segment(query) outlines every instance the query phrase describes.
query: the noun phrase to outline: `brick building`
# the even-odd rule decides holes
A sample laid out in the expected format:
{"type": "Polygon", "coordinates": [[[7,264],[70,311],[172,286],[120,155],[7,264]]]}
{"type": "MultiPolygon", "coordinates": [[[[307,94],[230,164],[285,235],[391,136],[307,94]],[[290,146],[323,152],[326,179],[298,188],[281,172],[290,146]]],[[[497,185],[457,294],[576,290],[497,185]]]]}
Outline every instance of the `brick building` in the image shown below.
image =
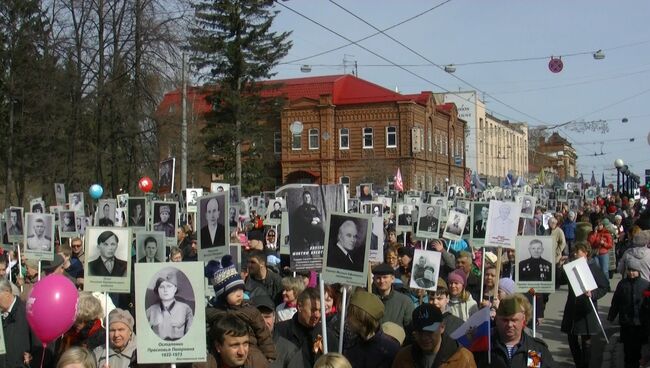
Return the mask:
{"type": "MultiPolygon", "coordinates": [[[[398,93],[351,75],[335,75],[271,81],[282,85],[276,90],[265,93],[285,95],[288,101],[282,112],[281,121],[272,143],[280,166],[278,184],[295,183],[347,183],[353,188],[360,183],[371,182],[382,186],[393,180],[397,167],[401,168],[405,189],[430,190],[437,186],[442,190],[446,185],[463,185],[465,177],[465,137],[466,123],[458,118],[455,104],[439,104],[431,92],[408,95],[398,93]]],[[[159,113],[167,114],[180,109],[179,92],[175,91],[167,94],[160,105],[159,113]]],[[[198,116],[205,111],[205,104],[195,103],[195,113],[187,115],[198,116]]],[[[206,178],[202,176],[199,184],[207,187],[206,178]]],[[[161,156],[167,157],[166,147],[161,147],[161,156]]],[[[197,120],[194,129],[201,127],[201,122],[197,120]]],[[[169,142],[162,137],[161,142],[169,142]]]]}
{"type": "Polygon", "coordinates": [[[546,173],[554,173],[560,181],[565,181],[575,179],[577,175],[577,156],[576,151],[568,141],[556,132],[554,132],[548,138],[540,137],[535,147],[531,147],[529,151],[529,172],[531,176],[536,175],[543,169],[546,173]]]}

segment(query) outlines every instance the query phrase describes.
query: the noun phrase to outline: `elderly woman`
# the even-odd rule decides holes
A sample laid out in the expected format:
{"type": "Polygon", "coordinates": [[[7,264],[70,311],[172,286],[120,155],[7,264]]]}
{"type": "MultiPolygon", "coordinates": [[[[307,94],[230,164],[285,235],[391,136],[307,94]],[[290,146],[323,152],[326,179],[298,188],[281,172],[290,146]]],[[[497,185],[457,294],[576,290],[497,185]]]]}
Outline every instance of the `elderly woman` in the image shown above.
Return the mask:
{"type": "Polygon", "coordinates": [[[548,221],[548,225],[550,230],[550,235],[552,239],[552,243],[554,251],[555,257],[555,264],[559,263],[561,258],[568,255],[568,249],[564,232],[562,230],[558,225],[558,221],[555,217],[551,217],[548,221]]]}
{"type": "Polygon", "coordinates": [[[88,349],[79,347],[73,347],[65,351],[57,363],[56,368],[97,368],[95,358],[92,353],[88,349]]]}
{"type": "MultiPolygon", "coordinates": [[[[136,337],[133,331],[134,323],[134,319],[128,311],[117,308],[109,313],[109,329],[110,349],[108,353],[108,365],[112,368],[128,368],[133,360],[135,363],[136,353],[136,337]]],[[[106,363],[106,358],[107,354],[105,345],[100,345],[92,351],[96,359],[98,367],[103,367],[106,363]]]]}
{"type": "Polygon", "coordinates": [[[178,282],[177,271],[174,269],[168,269],[160,275],[156,281],[153,291],[158,297],[159,302],[149,306],[146,311],[146,316],[149,323],[154,332],[163,340],[172,341],[182,338],[190,329],[193,319],[193,312],[190,306],[176,299],[176,295],[178,291],[178,282]]]}
{"type": "Polygon", "coordinates": [[[57,353],[60,356],[71,347],[77,346],[86,348],[92,350],[101,345],[105,344],[105,330],[103,326],[101,320],[104,314],[100,301],[89,292],[80,292],[77,304],[77,311],[74,324],[62,337],[57,347],[57,353]]]}
{"type": "Polygon", "coordinates": [[[276,307],[276,310],[278,318],[278,322],[291,319],[297,310],[296,305],[297,297],[305,288],[305,283],[301,277],[284,277],[282,280],[282,285],[283,289],[282,294],[283,302],[276,307]]]}

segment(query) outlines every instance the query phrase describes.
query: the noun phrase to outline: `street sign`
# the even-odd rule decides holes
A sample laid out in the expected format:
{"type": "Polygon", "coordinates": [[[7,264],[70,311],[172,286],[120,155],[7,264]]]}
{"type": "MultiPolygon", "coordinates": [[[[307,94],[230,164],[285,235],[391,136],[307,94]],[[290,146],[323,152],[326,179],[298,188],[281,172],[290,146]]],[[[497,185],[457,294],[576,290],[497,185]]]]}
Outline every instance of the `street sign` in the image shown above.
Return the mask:
{"type": "Polygon", "coordinates": [[[563,63],[561,59],[562,58],[555,58],[551,57],[551,59],[549,62],[548,67],[550,71],[554,73],[558,73],[562,71],[563,69],[563,63]]]}
{"type": "Polygon", "coordinates": [[[458,155],[454,157],[455,163],[456,165],[460,166],[462,163],[462,157],[458,155]]]}

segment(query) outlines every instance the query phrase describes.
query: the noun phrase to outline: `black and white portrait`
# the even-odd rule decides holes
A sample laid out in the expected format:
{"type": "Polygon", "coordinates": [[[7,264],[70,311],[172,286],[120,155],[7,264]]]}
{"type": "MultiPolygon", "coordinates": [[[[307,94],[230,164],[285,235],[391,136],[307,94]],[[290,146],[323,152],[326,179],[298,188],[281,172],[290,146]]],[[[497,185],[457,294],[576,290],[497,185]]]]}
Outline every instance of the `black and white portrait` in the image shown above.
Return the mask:
{"type": "Polygon", "coordinates": [[[441,213],[441,207],[429,204],[425,205],[422,205],[419,211],[417,228],[416,235],[423,238],[438,238],[439,236],[440,217],[441,213]]]}
{"type": "Polygon", "coordinates": [[[191,284],[188,278],[181,270],[171,266],[160,269],[149,282],[145,297],[146,318],[151,329],[161,340],[174,341],[181,339],[189,332],[194,320],[196,304],[195,295],[191,284]]]}
{"type": "MultiPolygon", "coordinates": [[[[378,251],[380,246],[383,248],[384,238],[385,238],[384,231],[384,223],[383,208],[383,204],[379,202],[373,202],[371,207],[373,212],[371,214],[372,218],[371,222],[372,226],[371,236],[370,251],[378,251]]],[[[378,255],[374,254],[372,258],[374,258],[378,255]]]]}
{"type": "Polygon", "coordinates": [[[360,184],[359,191],[359,197],[360,201],[371,201],[373,197],[372,196],[372,184],[370,183],[362,183],[364,184],[360,184]]]}
{"type": "Polygon", "coordinates": [[[95,225],[102,227],[111,227],[115,226],[115,217],[116,201],[113,199],[99,199],[97,209],[95,217],[95,225]]]}
{"type": "Polygon", "coordinates": [[[588,201],[592,201],[596,198],[597,194],[597,188],[595,187],[590,187],[585,190],[585,199],[588,201]]]}
{"type": "Polygon", "coordinates": [[[549,211],[553,211],[553,212],[557,210],[557,200],[553,199],[548,199],[547,204],[547,208],[549,211]]]}
{"type": "Polygon", "coordinates": [[[239,204],[241,200],[241,187],[238,185],[232,185],[234,186],[230,186],[229,192],[230,196],[229,201],[230,204],[239,204]]]}
{"type": "Polygon", "coordinates": [[[367,250],[369,246],[367,243],[367,230],[370,225],[368,219],[353,215],[333,214],[331,216],[328,235],[327,254],[325,267],[328,267],[362,273],[367,259],[367,250]]]}
{"type": "Polygon", "coordinates": [[[521,199],[522,207],[520,217],[525,218],[533,218],[536,200],[534,197],[530,196],[522,196],[521,199]]]}
{"type": "Polygon", "coordinates": [[[10,242],[19,242],[23,240],[24,231],[23,220],[23,208],[19,207],[10,207],[8,215],[7,224],[7,232],[8,238],[10,242]]]}
{"type": "Polygon", "coordinates": [[[290,228],[291,239],[290,242],[292,249],[299,250],[307,250],[313,247],[319,247],[323,246],[324,236],[324,215],[322,199],[318,193],[317,188],[313,187],[306,187],[301,191],[290,191],[291,196],[287,196],[287,204],[289,212],[290,228]]]}
{"type": "Polygon", "coordinates": [[[163,202],[155,201],[153,204],[153,230],[163,232],[167,238],[176,238],[177,210],[177,202],[163,202]]]}
{"type": "Polygon", "coordinates": [[[397,207],[397,224],[398,228],[405,229],[412,232],[414,219],[413,218],[413,207],[409,204],[399,204],[395,207],[397,207]]]}
{"type": "Polygon", "coordinates": [[[212,182],[210,185],[210,192],[213,193],[220,193],[228,191],[231,189],[230,184],[228,183],[212,182]]]}
{"type": "Polygon", "coordinates": [[[437,283],[440,267],[441,253],[427,250],[415,249],[412,264],[411,277],[409,287],[417,289],[422,289],[435,291],[437,287],[437,283]]]}
{"type": "Polygon", "coordinates": [[[37,199],[32,199],[30,202],[30,212],[35,213],[45,213],[45,205],[44,201],[40,198],[35,198],[37,199]]]}
{"type": "Polygon", "coordinates": [[[359,208],[360,202],[358,198],[349,198],[347,201],[347,212],[350,213],[359,213],[359,208]]]}
{"type": "Polygon", "coordinates": [[[519,217],[521,210],[521,204],[516,202],[510,202],[490,200],[488,228],[486,229],[485,244],[493,246],[502,246],[508,248],[514,248],[515,244],[515,239],[518,229],[519,217]]]}
{"type": "Polygon", "coordinates": [[[40,213],[27,213],[25,217],[26,224],[25,241],[25,250],[44,253],[50,253],[53,251],[54,241],[54,220],[53,215],[49,215],[40,213]]]}
{"type": "Polygon", "coordinates": [[[449,201],[447,198],[438,196],[432,196],[429,203],[432,205],[437,206],[441,208],[441,219],[446,219],[448,215],[447,215],[449,203],[449,201]]]}
{"type": "Polygon", "coordinates": [[[157,263],[164,262],[165,258],[165,246],[166,242],[164,233],[159,231],[147,232],[135,232],[136,244],[136,258],[138,263],[157,263]]]}
{"type": "Polygon", "coordinates": [[[203,194],[203,189],[201,188],[190,188],[186,189],[186,205],[189,211],[191,212],[196,212],[196,208],[198,201],[198,200],[203,194]],[[192,208],[194,209],[191,211],[189,210],[192,208]]]}
{"type": "Polygon", "coordinates": [[[128,200],[128,227],[136,227],[145,228],[147,220],[146,201],[145,197],[129,197],[128,200]]]}
{"type": "Polygon", "coordinates": [[[566,189],[558,189],[557,192],[557,197],[558,201],[562,202],[566,202],[568,198],[568,193],[566,189]]]}
{"type": "Polygon", "coordinates": [[[73,193],[69,193],[69,208],[74,211],[78,214],[83,215],[84,213],[84,193],[82,192],[77,192],[73,193]]]}
{"type": "Polygon", "coordinates": [[[65,205],[66,201],[65,185],[62,183],[55,183],[54,185],[55,199],[57,206],[61,206],[65,205]]]}
{"type": "Polygon", "coordinates": [[[282,211],[285,207],[284,198],[274,198],[269,201],[268,206],[265,212],[266,218],[266,223],[280,224],[282,217],[282,211]]]}
{"type": "Polygon", "coordinates": [[[457,211],[453,210],[449,212],[449,214],[443,233],[443,237],[447,239],[454,240],[460,240],[462,236],[465,226],[467,219],[467,215],[457,211]]]}
{"type": "Polygon", "coordinates": [[[129,194],[124,193],[126,194],[119,194],[116,196],[117,200],[117,208],[127,209],[129,194]]]}
{"type": "Polygon", "coordinates": [[[128,264],[131,246],[128,234],[130,230],[125,228],[99,228],[95,227],[86,229],[85,245],[87,266],[85,268],[88,276],[103,277],[118,277],[123,278],[127,276],[128,264]]]}
{"type": "Polygon", "coordinates": [[[518,281],[551,281],[554,268],[554,264],[550,261],[553,257],[552,241],[550,237],[536,237],[519,243],[516,250],[516,256],[519,252],[518,273],[517,275],[518,281]]]}
{"type": "Polygon", "coordinates": [[[199,234],[199,248],[203,250],[218,247],[225,247],[227,244],[228,224],[225,220],[225,217],[228,212],[227,203],[227,192],[223,192],[201,197],[199,200],[198,222],[199,234]]]}
{"type": "Polygon", "coordinates": [[[579,207],[579,199],[575,198],[570,198],[572,199],[568,199],[567,203],[570,211],[577,211],[579,207]]]}
{"type": "Polygon", "coordinates": [[[76,223],[76,215],[74,211],[70,210],[64,210],[59,212],[59,229],[62,237],[68,237],[76,235],[78,233],[76,223]]]}
{"type": "Polygon", "coordinates": [[[489,202],[472,202],[472,218],[474,222],[472,227],[471,238],[474,239],[478,239],[482,240],[485,239],[485,235],[487,228],[488,224],[489,206],[489,202]]]}
{"type": "Polygon", "coordinates": [[[165,193],[173,193],[174,181],[175,158],[170,158],[160,162],[159,167],[158,193],[164,194],[165,193]]]}

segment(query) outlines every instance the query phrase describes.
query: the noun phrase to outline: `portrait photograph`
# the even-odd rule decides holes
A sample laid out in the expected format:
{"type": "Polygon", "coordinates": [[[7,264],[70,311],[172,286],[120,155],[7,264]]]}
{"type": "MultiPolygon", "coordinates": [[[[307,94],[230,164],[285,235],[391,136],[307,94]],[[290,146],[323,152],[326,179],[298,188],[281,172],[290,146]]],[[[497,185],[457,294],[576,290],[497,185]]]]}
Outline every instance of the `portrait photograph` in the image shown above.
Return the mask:
{"type": "Polygon", "coordinates": [[[567,200],[567,204],[569,208],[570,211],[577,211],[579,206],[579,199],[575,198],[572,198],[567,200]]]}
{"type": "Polygon", "coordinates": [[[511,249],[515,247],[515,238],[517,234],[519,221],[519,216],[521,212],[521,204],[516,202],[491,200],[489,204],[489,210],[488,225],[486,231],[484,244],[487,246],[500,246],[511,249]]]}
{"type": "Polygon", "coordinates": [[[175,158],[170,158],[160,162],[159,165],[158,188],[158,193],[161,194],[172,193],[174,192],[175,166],[175,158]]]}
{"type": "Polygon", "coordinates": [[[443,233],[443,238],[451,240],[460,240],[462,237],[464,231],[468,216],[465,214],[455,210],[451,210],[448,216],[443,233]]]}
{"type": "Polygon", "coordinates": [[[334,212],[330,214],[327,224],[326,241],[323,270],[323,277],[326,282],[365,287],[367,280],[367,273],[371,231],[371,217],[367,215],[334,212]]]}
{"type": "Polygon", "coordinates": [[[126,293],[130,292],[131,235],[131,229],[114,227],[110,228],[98,227],[87,227],[85,231],[86,233],[84,238],[86,255],[84,269],[84,290],[91,291],[126,293]]]}
{"type": "Polygon", "coordinates": [[[65,185],[62,183],[55,183],[54,186],[55,200],[57,205],[59,206],[63,206],[66,204],[66,200],[65,185]]]}
{"type": "Polygon", "coordinates": [[[75,212],[75,219],[76,223],[77,233],[81,236],[85,234],[85,229],[87,226],[86,216],[79,215],[75,212]]]}
{"type": "Polygon", "coordinates": [[[282,213],[283,209],[286,210],[286,206],[285,202],[283,198],[274,198],[269,200],[267,208],[265,212],[265,217],[264,224],[277,225],[281,224],[282,217],[282,213]]]}
{"type": "Polygon", "coordinates": [[[553,199],[549,199],[547,202],[547,209],[550,211],[556,211],[558,206],[557,205],[557,200],[553,199]]]}
{"type": "Polygon", "coordinates": [[[115,215],[116,219],[115,222],[115,226],[118,227],[122,227],[127,226],[127,219],[126,215],[127,211],[127,208],[116,208],[115,215]]]}
{"type": "Polygon", "coordinates": [[[232,204],[239,204],[241,200],[242,196],[241,195],[241,189],[239,185],[231,185],[229,191],[229,203],[232,204]]]}
{"type": "Polygon", "coordinates": [[[82,217],[85,213],[84,194],[83,192],[77,192],[73,193],[68,194],[68,201],[69,209],[74,210],[78,215],[82,215],[82,217]]]}
{"type": "Polygon", "coordinates": [[[441,220],[441,207],[430,204],[424,204],[420,206],[417,223],[416,236],[420,238],[433,239],[439,239],[439,231],[441,220]]]}
{"type": "Polygon", "coordinates": [[[158,231],[135,231],[136,249],[136,257],[137,263],[156,263],[165,262],[166,256],[166,241],[164,232],[158,231]]]}
{"type": "Polygon", "coordinates": [[[392,207],[393,199],[390,197],[381,196],[377,198],[377,201],[382,203],[383,207],[383,216],[386,220],[387,219],[389,218],[391,213],[392,213],[392,207]]]}
{"type": "Polygon", "coordinates": [[[228,196],[228,192],[216,193],[201,197],[198,202],[197,225],[197,244],[199,260],[219,259],[228,252],[228,247],[230,235],[229,228],[229,221],[226,221],[226,217],[229,212],[228,196]]]}
{"type": "Polygon", "coordinates": [[[517,266],[517,271],[515,274],[516,292],[527,292],[530,288],[534,288],[536,292],[555,292],[555,271],[553,242],[551,236],[517,236],[515,255],[515,262],[517,266]]]}
{"type": "Polygon", "coordinates": [[[9,208],[8,216],[6,221],[7,225],[7,234],[9,242],[15,243],[23,241],[24,234],[24,230],[23,221],[24,220],[22,207],[13,207],[13,206],[9,208]]]}
{"type": "Polygon", "coordinates": [[[213,193],[217,193],[228,192],[230,189],[230,184],[226,183],[212,182],[210,185],[210,192],[213,193]]]}
{"type": "Polygon", "coordinates": [[[60,237],[63,238],[67,238],[74,237],[78,236],[77,223],[76,215],[75,211],[69,210],[63,210],[59,212],[59,225],[58,225],[60,237]]]}
{"type": "Polygon", "coordinates": [[[381,203],[376,203],[376,206],[373,206],[373,213],[371,215],[371,227],[372,225],[371,236],[370,249],[369,260],[372,262],[383,263],[385,233],[384,230],[384,218],[381,212],[377,214],[374,210],[376,207],[381,206],[381,203]]]}
{"type": "Polygon", "coordinates": [[[154,201],[152,204],[152,215],[153,223],[152,230],[162,232],[165,234],[168,244],[172,245],[176,245],[176,230],[178,226],[178,202],[160,201],[154,201]]]}
{"type": "Polygon", "coordinates": [[[203,274],[203,262],[180,262],[176,263],[136,263],[135,268],[136,311],[138,363],[147,364],[184,363],[204,361],[206,357],[206,332],[205,309],[203,305],[205,298],[205,278],[203,274]],[[159,348],[171,343],[177,348],[173,354],[165,353],[166,349],[159,348]]]}
{"type": "Polygon", "coordinates": [[[117,202],[117,208],[127,208],[128,202],[129,194],[125,193],[126,194],[119,194],[116,196],[117,202]]]}
{"type": "Polygon", "coordinates": [[[127,212],[128,226],[133,228],[140,229],[144,230],[148,221],[148,214],[145,197],[129,197],[127,203],[127,212]]]}
{"type": "Polygon", "coordinates": [[[362,201],[372,201],[373,197],[373,187],[372,183],[364,183],[359,185],[359,200],[362,201]]]}
{"type": "Polygon", "coordinates": [[[566,202],[568,198],[568,193],[566,189],[558,189],[556,193],[558,194],[556,194],[558,201],[562,202],[566,202]]]}
{"type": "Polygon", "coordinates": [[[526,196],[521,196],[521,201],[522,207],[520,215],[521,218],[532,218],[534,217],[534,213],[536,201],[536,198],[532,196],[528,196],[524,195],[526,196]]]}
{"type": "Polygon", "coordinates": [[[197,206],[198,200],[203,194],[203,189],[201,188],[189,188],[187,189],[186,190],[186,197],[185,195],[186,202],[186,206],[187,212],[197,212],[197,206]]]}
{"type": "Polygon", "coordinates": [[[54,215],[50,214],[36,213],[25,213],[24,254],[30,259],[36,260],[51,261],[54,257],[54,250],[55,226],[54,215]]]}
{"type": "Polygon", "coordinates": [[[95,221],[94,225],[101,227],[115,227],[115,216],[117,204],[115,199],[100,199],[97,205],[97,209],[95,215],[95,221]]]}
{"type": "Polygon", "coordinates": [[[441,208],[441,219],[444,221],[447,217],[448,208],[449,204],[449,200],[445,197],[437,196],[431,196],[429,204],[437,206],[441,208]]]}
{"type": "Polygon", "coordinates": [[[6,219],[5,221],[7,211],[6,210],[4,216],[0,221],[0,238],[2,245],[5,250],[10,250],[13,245],[9,242],[7,234],[7,228],[6,219]]]}
{"type": "Polygon", "coordinates": [[[432,291],[436,291],[438,278],[440,269],[441,256],[441,252],[419,249],[415,249],[412,264],[411,276],[409,286],[410,288],[421,289],[432,291]]]}
{"type": "Polygon", "coordinates": [[[45,208],[45,203],[40,197],[30,200],[30,212],[35,213],[46,213],[45,208]]]}
{"type": "Polygon", "coordinates": [[[358,198],[348,198],[347,201],[347,212],[350,213],[359,213],[360,211],[360,202],[358,198]]]}
{"type": "Polygon", "coordinates": [[[396,205],[397,221],[397,225],[396,229],[403,231],[413,231],[413,224],[415,221],[414,215],[413,217],[414,206],[407,203],[399,203],[396,205]]]}

